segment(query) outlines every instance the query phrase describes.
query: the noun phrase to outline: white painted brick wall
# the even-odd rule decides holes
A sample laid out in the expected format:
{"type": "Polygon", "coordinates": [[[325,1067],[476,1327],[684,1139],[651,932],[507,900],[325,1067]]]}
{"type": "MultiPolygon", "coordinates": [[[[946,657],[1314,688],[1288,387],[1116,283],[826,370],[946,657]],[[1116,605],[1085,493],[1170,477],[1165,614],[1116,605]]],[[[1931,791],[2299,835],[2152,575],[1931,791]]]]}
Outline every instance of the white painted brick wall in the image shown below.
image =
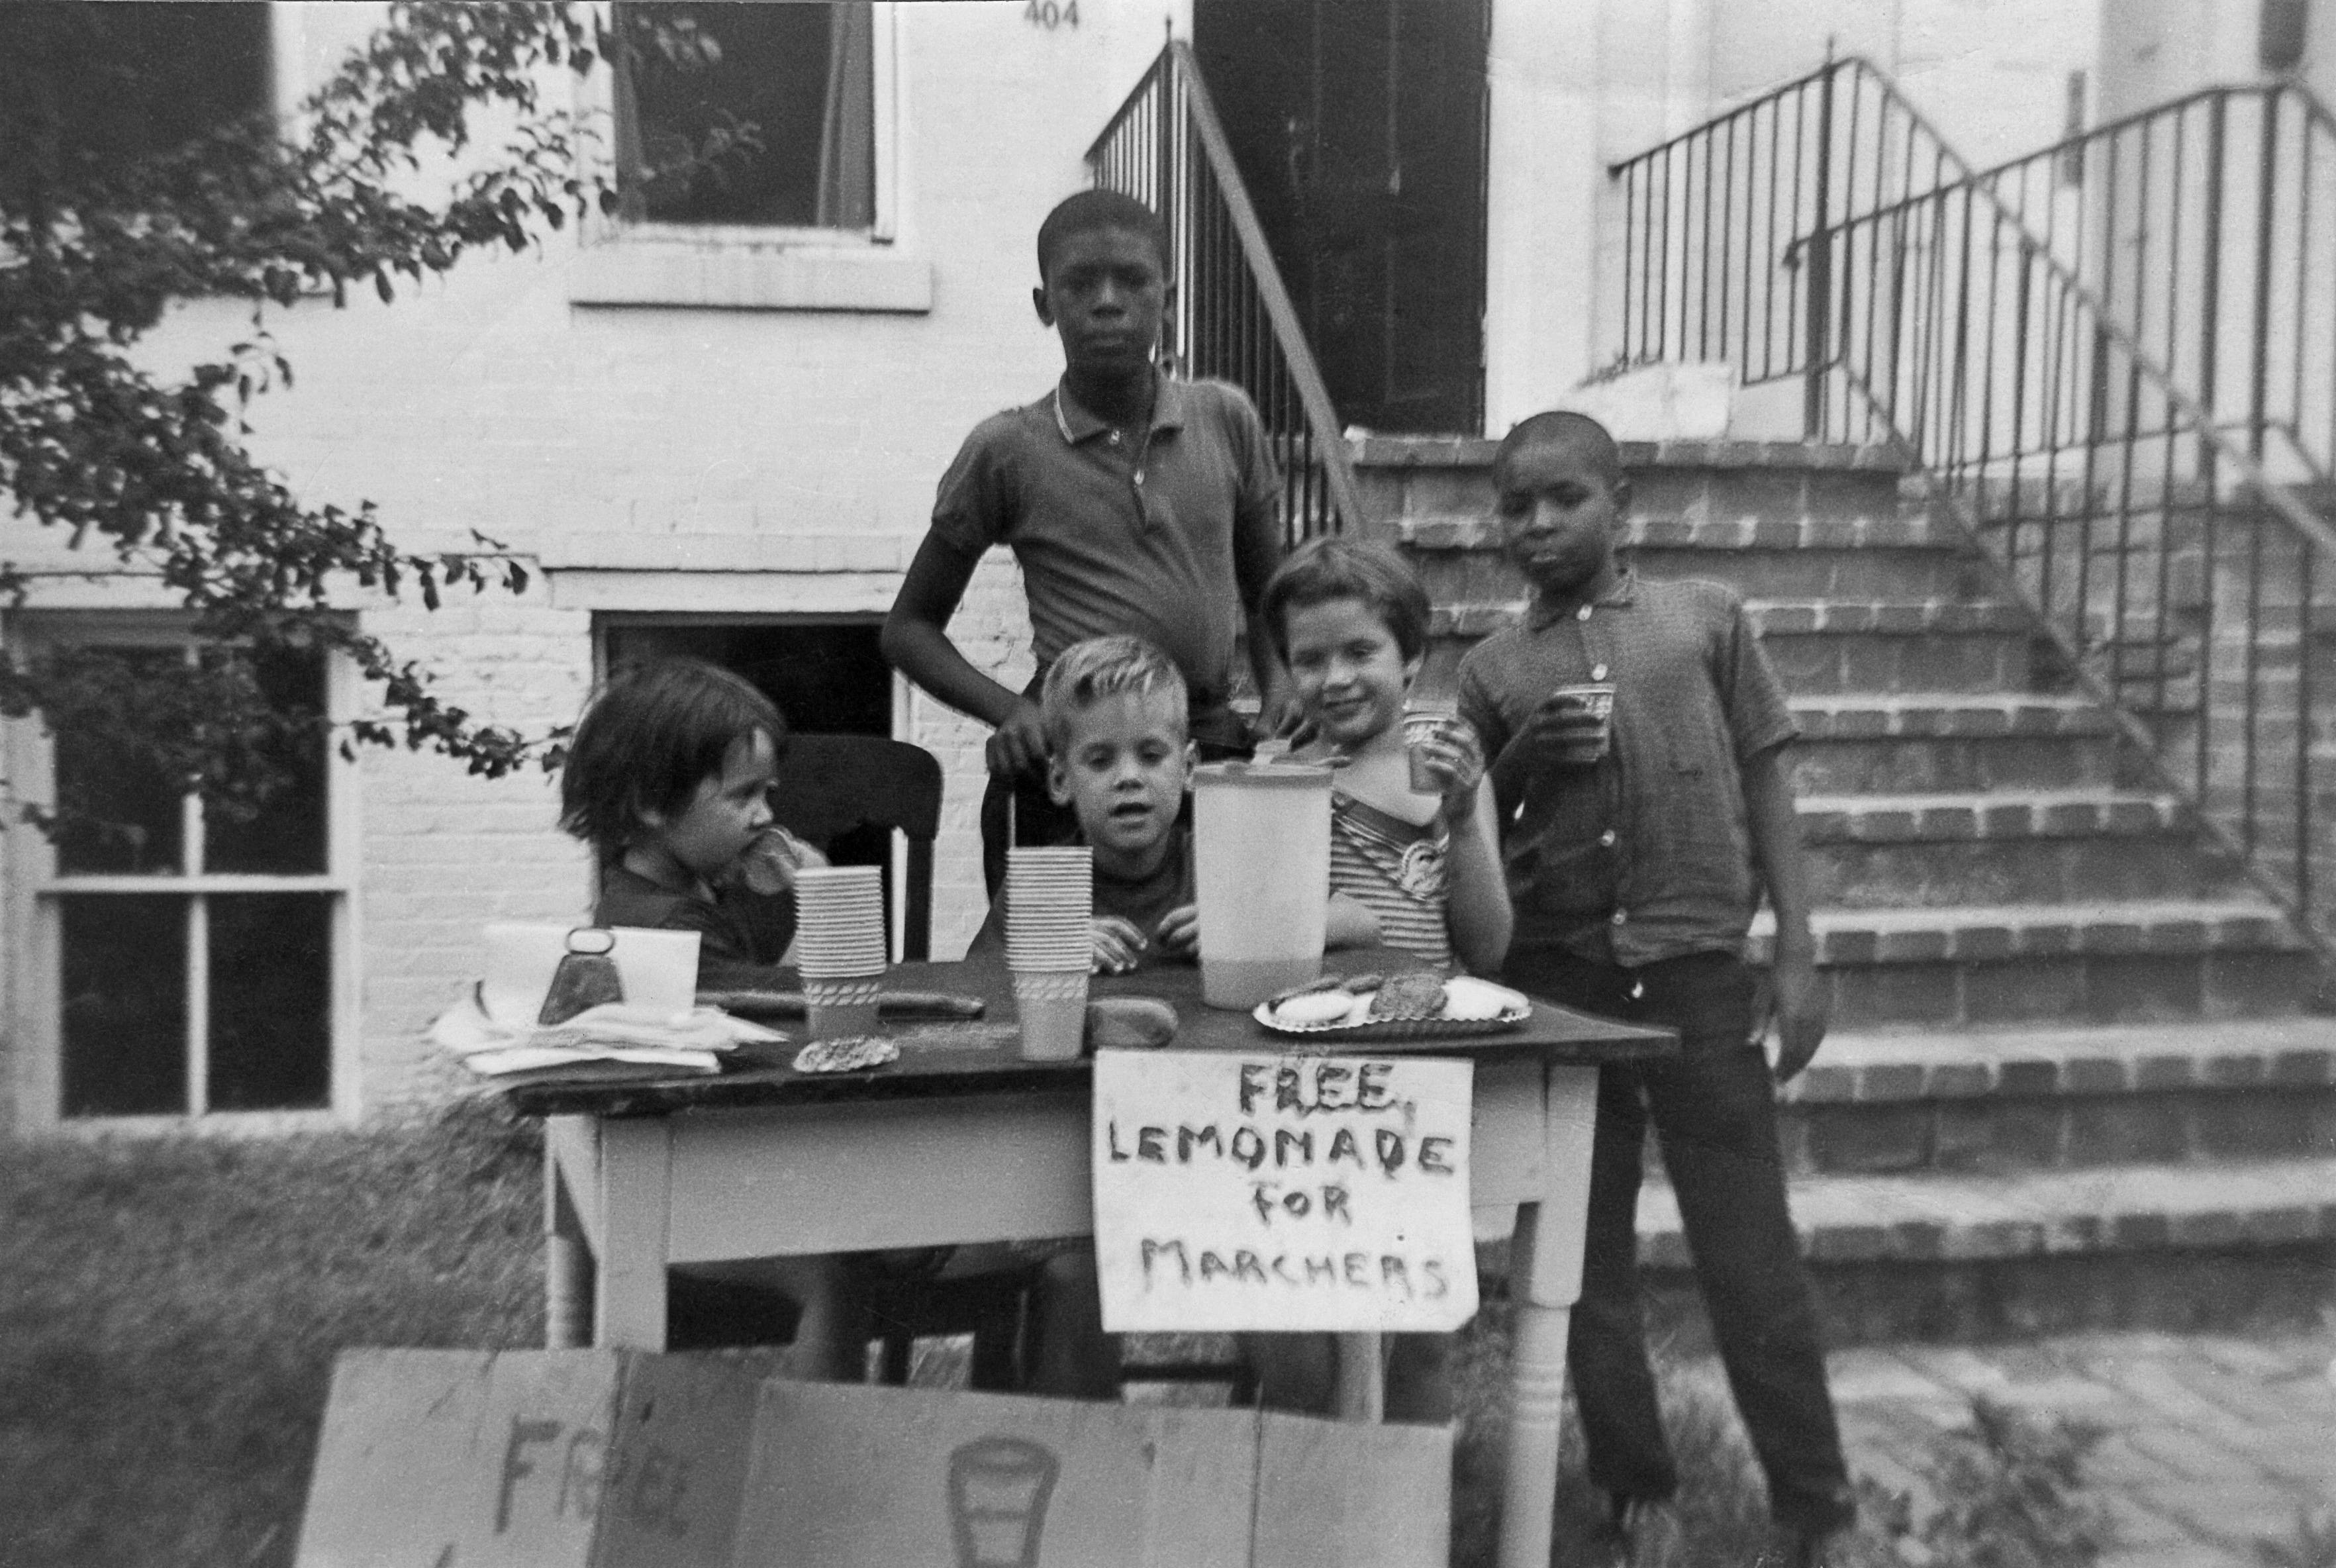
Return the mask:
{"type": "MultiPolygon", "coordinates": [[[[575,717],[591,677],[591,609],[881,612],[924,530],[936,480],[978,419],[1047,390],[1060,355],[1029,306],[1036,226],[1054,201],[1087,183],[1080,155],[1161,45],[1163,16],[1189,36],[1189,5],[1100,2],[1082,6],[1083,26],[1047,32],[1025,23],[1019,5],[897,7],[900,171],[896,254],[925,258],[934,271],[928,315],[571,307],[568,294],[578,239],[559,236],[540,254],[483,256],[384,305],[360,289],[343,311],[319,301],[268,316],[298,381],[255,408],[256,450],[312,502],[373,501],[401,543],[425,551],[467,548],[476,529],[550,568],[525,600],[460,599],[434,616],[409,607],[365,613],[365,626],[439,672],[446,696],[484,717],[535,734],[575,717]]],[[[441,1081],[418,1032],[478,969],[478,928],[491,919],[569,920],[587,912],[587,857],[555,829],[556,789],[541,774],[484,782],[438,757],[396,750],[362,759],[359,894],[363,1101],[369,1109],[433,1092],[441,1081]]],[[[985,730],[917,693],[908,701],[906,735],[943,759],[948,792],[937,862],[935,951],[958,953],[983,914],[977,826],[985,730]]],[[[953,629],[974,663],[1017,688],[1030,669],[1017,572],[1001,554],[978,572],[953,629]]],[[[249,332],[247,311],[214,301],[184,307],[141,348],[151,364],[176,375],[249,332]]],[[[316,70],[346,28],[344,15],[303,11],[284,68],[316,70]]],[[[0,559],[54,556],[55,541],[0,520],[0,559]]]]}

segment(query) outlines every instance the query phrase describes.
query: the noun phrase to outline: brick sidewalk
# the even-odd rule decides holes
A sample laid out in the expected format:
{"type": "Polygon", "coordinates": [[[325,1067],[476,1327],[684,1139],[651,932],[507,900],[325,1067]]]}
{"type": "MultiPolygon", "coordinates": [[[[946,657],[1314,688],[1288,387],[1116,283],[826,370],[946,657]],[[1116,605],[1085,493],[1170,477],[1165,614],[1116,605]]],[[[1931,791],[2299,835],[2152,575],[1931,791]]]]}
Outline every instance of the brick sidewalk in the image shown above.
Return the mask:
{"type": "Polygon", "coordinates": [[[2336,1521],[2336,1333],[2276,1338],[2186,1337],[2152,1333],[2096,1333],[2000,1346],[1896,1346],[1841,1350],[1829,1359],[1853,1471],[1920,1495],[1930,1437],[1966,1422],[1971,1395],[2107,1428],[2085,1465],[2093,1495],[2108,1508],[2119,1535],[2099,1568],[2261,1568],[2257,1537],[2292,1541],[2299,1510],[2336,1521]]]}

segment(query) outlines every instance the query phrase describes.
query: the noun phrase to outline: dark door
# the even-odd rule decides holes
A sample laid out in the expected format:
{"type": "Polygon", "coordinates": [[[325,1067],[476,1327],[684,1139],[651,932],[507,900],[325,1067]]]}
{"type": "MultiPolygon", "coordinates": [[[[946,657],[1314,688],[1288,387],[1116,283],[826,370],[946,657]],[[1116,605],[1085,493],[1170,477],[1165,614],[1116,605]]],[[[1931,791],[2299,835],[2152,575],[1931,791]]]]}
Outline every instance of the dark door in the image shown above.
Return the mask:
{"type": "Polygon", "coordinates": [[[1380,431],[1474,433],[1481,428],[1486,0],[1195,0],[1194,52],[1341,420],[1380,431]]]}

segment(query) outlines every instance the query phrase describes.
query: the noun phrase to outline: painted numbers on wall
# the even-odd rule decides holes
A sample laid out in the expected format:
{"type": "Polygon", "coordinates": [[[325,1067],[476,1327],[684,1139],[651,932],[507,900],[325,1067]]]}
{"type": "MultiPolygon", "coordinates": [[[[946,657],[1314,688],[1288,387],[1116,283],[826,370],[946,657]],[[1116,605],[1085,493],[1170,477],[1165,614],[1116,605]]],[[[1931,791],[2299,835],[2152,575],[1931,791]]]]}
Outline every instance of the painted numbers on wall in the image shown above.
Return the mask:
{"type": "Polygon", "coordinates": [[[1024,20],[1035,26],[1040,26],[1050,32],[1064,26],[1077,28],[1079,22],[1077,0],[1027,0],[1023,15],[1024,20]]]}

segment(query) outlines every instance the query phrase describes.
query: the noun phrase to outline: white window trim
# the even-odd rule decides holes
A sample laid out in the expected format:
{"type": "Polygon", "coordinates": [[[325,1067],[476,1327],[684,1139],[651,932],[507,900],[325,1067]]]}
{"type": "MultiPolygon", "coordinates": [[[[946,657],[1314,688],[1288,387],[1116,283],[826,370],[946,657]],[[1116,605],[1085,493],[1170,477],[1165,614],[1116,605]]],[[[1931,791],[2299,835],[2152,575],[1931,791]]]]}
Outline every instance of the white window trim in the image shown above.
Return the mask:
{"type": "MultiPolygon", "coordinates": [[[[658,306],[710,308],[924,313],[932,308],[930,260],[896,243],[900,238],[901,117],[897,0],[874,0],[871,6],[874,215],[869,229],[626,222],[595,213],[585,220],[569,280],[569,302],[583,307],[658,306]]],[[[578,83],[578,111],[585,123],[613,126],[615,105],[611,72],[598,69],[578,83]]],[[[610,135],[585,145],[590,172],[601,180],[613,180],[610,135]]]]}
{"type": "MultiPolygon", "coordinates": [[[[277,877],[218,874],[172,877],[57,873],[54,848],[37,830],[13,819],[0,839],[0,920],[6,922],[5,1012],[15,1124],[24,1133],[183,1133],[190,1130],[256,1135],[330,1126],[355,1121],[361,1113],[362,1081],[357,872],[362,845],[357,766],[329,749],[326,771],[327,825],[326,872],[321,875],[277,877]],[[261,891],[330,893],[329,1105],[321,1109],[68,1118],[61,1115],[62,1040],[56,999],[61,963],[59,898],[65,893],[142,891],[196,893],[261,891]]],[[[9,619],[6,640],[24,652],[63,642],[161,646],[187,646],[187,617],[161,613],[24,611],[9,619]]],[[[23,803],[52,804],[54,743],[37,719],[0,723],[11,793],[10,815],[23,803]]],[[[327,715],[338,725],[355,714],[360,695],[356,671],[337,655],[326,659],[327,715]]],[[[203,976],[190,975],[189,1012],[199,1010],[203,976]]]]}

